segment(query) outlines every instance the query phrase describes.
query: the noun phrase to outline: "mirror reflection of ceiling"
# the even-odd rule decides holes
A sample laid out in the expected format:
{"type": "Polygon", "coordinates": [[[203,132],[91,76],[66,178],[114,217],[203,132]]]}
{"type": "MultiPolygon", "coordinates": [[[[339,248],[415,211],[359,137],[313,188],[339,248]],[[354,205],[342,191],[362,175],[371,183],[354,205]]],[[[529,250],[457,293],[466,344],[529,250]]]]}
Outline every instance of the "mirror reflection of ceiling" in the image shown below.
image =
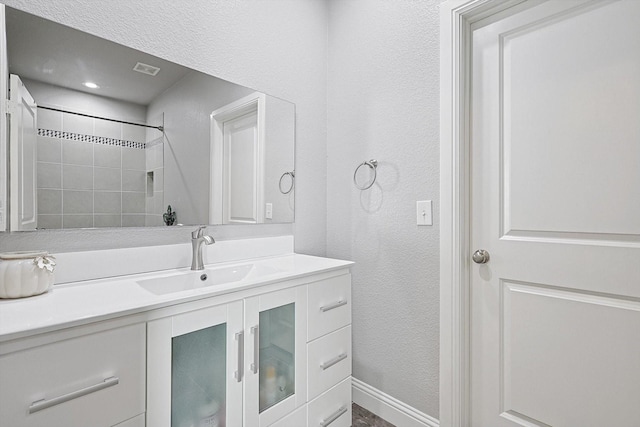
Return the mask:
{"type": "Polygon", "coordinates": [[[79,91],[139,104],[146,105],[193,70],[153,56],[56,23],[51,21],[10,8],[6,8],[7,51],[10,59],[9,72],[25,78],[79,91]],[[161,68],[155,77],[132,70],[138,62],[161,68]],[[101,87],[97,90],[87,88],[81,84],[87,81],[96,82],[101,87]]]}

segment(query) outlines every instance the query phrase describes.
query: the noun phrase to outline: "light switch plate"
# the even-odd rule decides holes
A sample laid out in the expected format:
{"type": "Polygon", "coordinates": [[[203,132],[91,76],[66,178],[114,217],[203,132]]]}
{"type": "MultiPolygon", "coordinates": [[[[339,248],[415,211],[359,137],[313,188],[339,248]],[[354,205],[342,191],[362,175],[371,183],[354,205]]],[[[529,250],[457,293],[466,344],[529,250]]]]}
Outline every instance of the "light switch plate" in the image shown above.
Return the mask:
{"type": "Polygon", "coordinates": [[[272,219],[273,211],[272,207],[272,203],[266,203],[265,214],[265,218],[268,219],[272,219]]]}
{"type": "Polygon", "coordinates": [[[432,203],[431,199],[426,201],[416,201],[416,215],[417,225],[433,225],[432,212],[432,203]]]}

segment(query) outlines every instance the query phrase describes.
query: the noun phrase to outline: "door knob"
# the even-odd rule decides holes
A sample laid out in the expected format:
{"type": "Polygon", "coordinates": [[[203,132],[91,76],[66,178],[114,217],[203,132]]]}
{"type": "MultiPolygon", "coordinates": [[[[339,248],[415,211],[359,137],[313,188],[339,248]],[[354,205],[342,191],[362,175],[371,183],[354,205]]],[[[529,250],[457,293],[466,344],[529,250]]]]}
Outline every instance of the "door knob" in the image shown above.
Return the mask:
{"type": "Polygon", "coordinates": [[[490,258],[489,252],[483,249],[479,249],[474,252],[472,256],[473,261],[478,264],[484,264],[488,262],[490,258]]]}

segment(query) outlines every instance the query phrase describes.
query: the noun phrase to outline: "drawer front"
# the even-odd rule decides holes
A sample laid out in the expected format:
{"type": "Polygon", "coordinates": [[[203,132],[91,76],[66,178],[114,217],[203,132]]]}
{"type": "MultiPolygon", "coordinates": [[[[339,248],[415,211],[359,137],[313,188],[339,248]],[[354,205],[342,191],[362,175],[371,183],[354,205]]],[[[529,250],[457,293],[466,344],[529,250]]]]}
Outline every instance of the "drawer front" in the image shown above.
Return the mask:
{"type": "Polygon", "coordinates": [[[54,343],[0,357],[0,417],[3,425],[11,426],[34,427],[38,426],[93,427],[111,426],[132,418],[144,412],[145,384],[145,325],[138,324],[54,343]]]}
{"type": "Polygon", "coordinates": [[[351,323],[351,275],[348,274],[309,284],[308,289],[308,341],[311,341],[319,337],[343,327],[351,323]]]}
{"type": "Polygon", "coordinates": [[[351,345],[351,326],[348,326],[316,340],[308,344],[307,356],[308,384],[308,399],[311,400],[338,383],[351,375],[352,362],[351,345]]]}
{"type": "Polygon", "coordinates": [[[268,427],[305,427],[307,420],[307,409],[306,404],[292,413],[271,425],[268,427]]]}
{"type": "Polygon", "coordinates": [[[309,403],[308,412],[308,427],[351,427],[352,418],[351,376],[328,391],[309,403]]]}

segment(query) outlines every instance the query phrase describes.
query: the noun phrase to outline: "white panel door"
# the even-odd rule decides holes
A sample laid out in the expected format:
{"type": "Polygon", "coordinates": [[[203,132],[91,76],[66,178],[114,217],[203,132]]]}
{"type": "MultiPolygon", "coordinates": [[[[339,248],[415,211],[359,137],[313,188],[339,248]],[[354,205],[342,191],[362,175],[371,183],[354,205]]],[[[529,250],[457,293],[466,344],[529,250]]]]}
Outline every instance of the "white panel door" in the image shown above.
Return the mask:
{"type": "Polygon", "coordinates": [[[10,75],[10,142],[9,146],[10,156],[10,170],[11,230],[16,231],[34,230],[37,226],[36,152],[37,146],[37,107],[33,98],[29,93],[17,75],[10,75]]]}
{"type": "Polygon", "coordinates": [[[595,426],[640,427],[640,24],[640,1],[547,1],[498,21],[479,23],[473,31],[471,148],[471,253],[480,248],[490,252],[489,262],[471,267],[471,424],[476,427],[526,426],[583,427],[595,426]]]}
{"type": "Polygon", "coordinates": [[[223,223],[257,223],[259,207],[257,198],[258,194],[259,146],[258,134],[257,111],[254,111],[241,117],[225,121],[223,126],[224,144],[224,158],[223,223]]]}

